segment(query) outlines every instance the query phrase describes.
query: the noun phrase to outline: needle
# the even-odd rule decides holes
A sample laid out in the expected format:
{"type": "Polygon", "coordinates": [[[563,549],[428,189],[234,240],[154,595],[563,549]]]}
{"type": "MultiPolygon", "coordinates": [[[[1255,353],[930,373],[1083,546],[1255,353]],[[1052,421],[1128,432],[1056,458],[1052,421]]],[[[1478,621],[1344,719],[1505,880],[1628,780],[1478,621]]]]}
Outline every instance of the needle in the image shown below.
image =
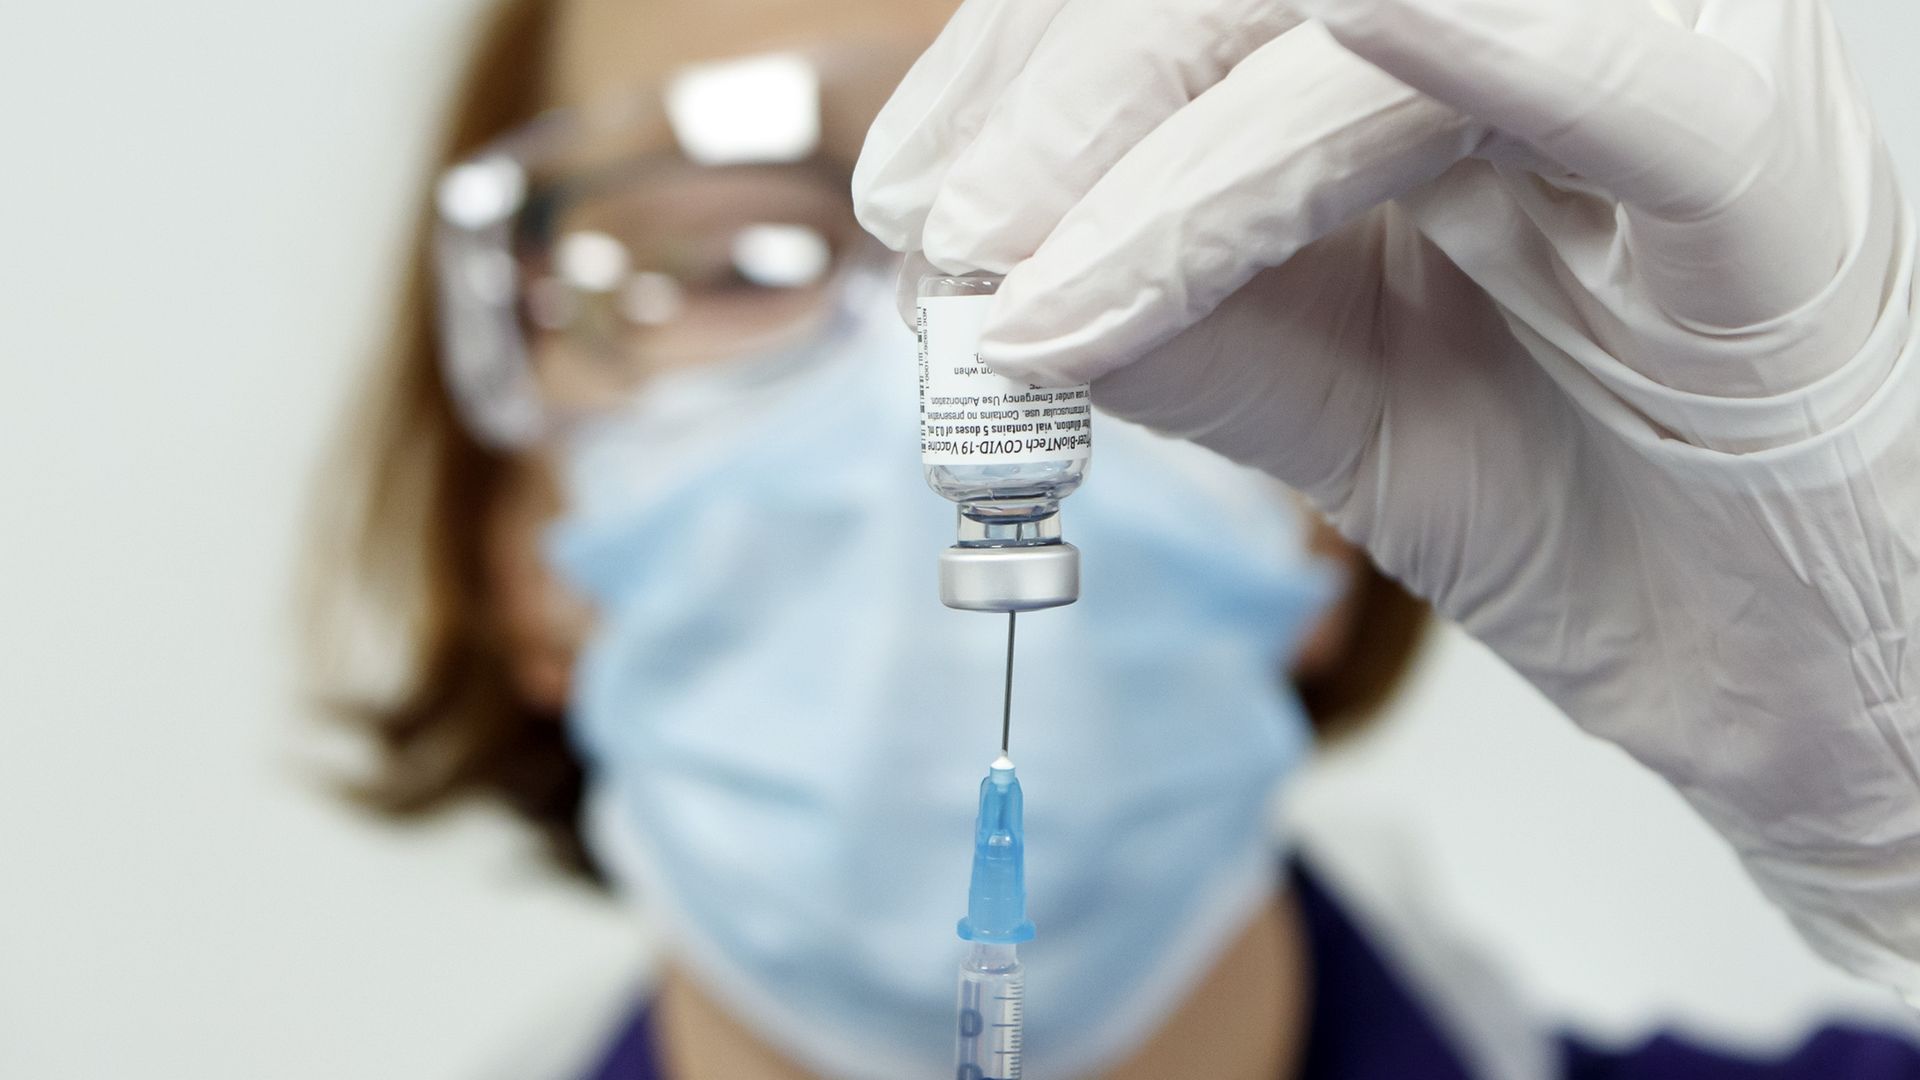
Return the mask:
{"type": "Polygon", "coordinates": [[[1013,682],[1013,668],[1015,637],[1016,613],[1009,612],[1006,668],[1003,713],[1002,750],[1003,755],[1008,753],[1009,748],[1011,709],[1011,697],[1013,682]]]}

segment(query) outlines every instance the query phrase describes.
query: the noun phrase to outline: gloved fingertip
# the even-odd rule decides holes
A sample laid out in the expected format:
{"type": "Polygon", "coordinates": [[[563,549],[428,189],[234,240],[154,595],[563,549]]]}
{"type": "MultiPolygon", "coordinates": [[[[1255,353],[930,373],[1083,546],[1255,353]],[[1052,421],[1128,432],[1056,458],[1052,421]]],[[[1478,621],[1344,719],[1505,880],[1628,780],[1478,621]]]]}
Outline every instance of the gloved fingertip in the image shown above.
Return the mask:
{"type": "Polygon", "coordinates": [[[928,265],[918,252],[908,253],[896,281],[895,303],[898,314],[908,329],[918,331],[918,311],[919,281],[927,273],[928,265]]]}
{"type": "Polygon", "coordinates": [[[851,174],[850,189],[855,217],[862,228],[891,250],[904,253],[917,249],[919,236],[933,188],[924,169],[914,168],[903,159],[904,149],[900,140],[883,133],[884,121],[876,119],[851,174]]]}
{"type": "Polygon", "coordinates": [[[1053,256],[1047,250],[1019,264],[1002,285],[983,333],[980,356],[987,365],[1003,375],[1047,387],[1088,384],[1132,363],[1180,330],[1177,318],[1154,302],[1154,297],[1129,290],[1117,293],[1099,288],[1079,260],[1053,256]]]}
{"type": "Polygon", "coordinates": [[[924,256],[931,267],[941,273],[955,274],[987,273],[1004,275],[1015,265],[1014,261],[996,256],[986,244],[943,242],[929,232],[922,237],[926,244],[924,256]]]}
{"type": "Polygon", "coordinates": [[[983,338],[980,353],[982,361],[996,373],[1013,380],[1041,387],[1075,386],[1090,381],[1090,376],[1081,374],[1081,366],[1070,357],[1062,357],[1047,343],[1036,345],[1014,345],[983,338]]]}
{"type": "Polygon", "coordinates": [[[862,229],[890,250],[902,253],[911,252],[918,247],[920,221],[915,215],[911,205],[902,200],[891,199],[884,193],[869,193],[863,196],[856,188],[854,199],[854,211],[856,220],[862,229]]]}
{"type": "Polygon", "coordinates": [[[929,208],[922,230],[923,247],[929,260],[946,272],[957,273],[970,271],[1006,274],[1032,253],[1030,248],[1022,249],[1019,223],[993,207],[991,200],[947,185],[929,208]]]}
{"type": "Polygon", "coordinates": [[[1061,321],[1063,313],[1058,305],[1045,306],[1034,303],[1050,294],[1044,287],[1036,289],[1032,280],[1035,269],[1044,274],[1045,268],[1029,263],[1007,278],[996,295],[995,305],[983,330],[980,348],[981,360],[1000,375],[1038,385],[1075,385],[1084,380],[1072,378],[1071,362],[1063,364],[1060,340],[1086,328],[1061,321]]]}
{"type": "Polygon", "coordinates": [[[1016,294],[1010,298],[1004,289],[983,333],[980,349],[981,360],[1000,375],[1042,387],[1072,386],[1090,382],[1114,366],[1111,352],[1101,347],[1100,335],[1090,321],[1078,320],[1054,304],[1037,309],[1016,294]]]}

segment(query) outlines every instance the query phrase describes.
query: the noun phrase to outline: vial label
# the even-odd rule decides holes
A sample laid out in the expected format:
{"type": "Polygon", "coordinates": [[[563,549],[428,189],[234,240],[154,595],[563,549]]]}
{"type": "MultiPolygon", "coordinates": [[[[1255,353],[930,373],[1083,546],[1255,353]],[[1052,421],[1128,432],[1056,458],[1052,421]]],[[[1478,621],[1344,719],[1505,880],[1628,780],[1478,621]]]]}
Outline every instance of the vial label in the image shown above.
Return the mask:
{"type": "Polygon", "coordinates": [[[1085,460],[1091,456],[1091,405],[1088,387],[1042,388],[1002,377],[982,364],[977,350],[993,296],[920,297],[918,304],[919,372],[922,457],[924,464],[1000,464],[1085,460]]]}

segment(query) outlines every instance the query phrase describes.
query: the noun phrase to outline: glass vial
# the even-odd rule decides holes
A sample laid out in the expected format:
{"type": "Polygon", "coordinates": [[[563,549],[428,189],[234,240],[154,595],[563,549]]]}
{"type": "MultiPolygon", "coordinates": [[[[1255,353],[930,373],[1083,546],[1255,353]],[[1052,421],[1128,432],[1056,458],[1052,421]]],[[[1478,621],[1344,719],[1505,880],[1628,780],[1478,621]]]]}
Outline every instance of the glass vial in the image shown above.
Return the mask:
{"type": "Polygon", "coordinates": [[[1078,595],[1078,551],[1062,539],[1059,503],[1081,484],[1091,460],[1091,403],[1087,386],[1041,388],[999,376],[985,367],[978,356],[981,332],[1002,278],[991,273],[923,276],[917,288],[922,459],[929,486],[958,506],[957,544],[942,557],[942,599],[951,606],[977,610],[1020,611],[1071,603],[1078,595]]]}

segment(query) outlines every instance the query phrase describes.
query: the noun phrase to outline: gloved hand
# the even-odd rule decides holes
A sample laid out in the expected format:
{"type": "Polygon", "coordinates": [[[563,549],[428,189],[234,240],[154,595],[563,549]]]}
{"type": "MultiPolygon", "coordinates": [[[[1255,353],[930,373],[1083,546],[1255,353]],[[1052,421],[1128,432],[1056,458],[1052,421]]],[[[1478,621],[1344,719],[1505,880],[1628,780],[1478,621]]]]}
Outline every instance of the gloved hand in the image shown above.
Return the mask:
{"type": "Polygon", "coordinates": [[[1002,373],[1043,383],[1093,382],[1098,405],[1267,470],[1307,493],[1346,536],[1498,652],[1582,724],[1661,772],[1731,841],[1760,885],[1828,957],[1920,997],[1920,373],[1912,319],[1915,228],[1820,0],[1296,0],[968,0],[876,121],[854,179],[858,215],[879,239],[942,268],[1006,271],[982,353],[1002,373]]]}

